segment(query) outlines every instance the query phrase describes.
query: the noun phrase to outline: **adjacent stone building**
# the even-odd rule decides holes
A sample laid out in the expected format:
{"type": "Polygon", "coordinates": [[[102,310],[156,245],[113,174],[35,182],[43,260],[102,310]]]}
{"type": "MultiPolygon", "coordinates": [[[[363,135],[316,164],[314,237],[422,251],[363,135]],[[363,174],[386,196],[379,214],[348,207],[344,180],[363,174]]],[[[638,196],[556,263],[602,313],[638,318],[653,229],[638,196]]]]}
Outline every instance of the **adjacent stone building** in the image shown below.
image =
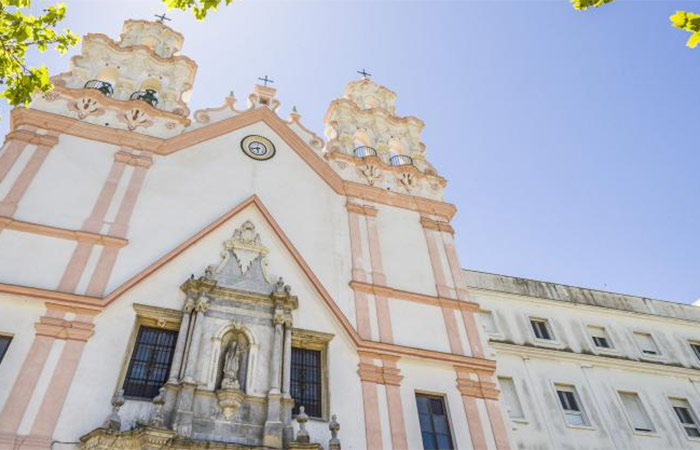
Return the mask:
{"type": "Polygon", "coordinates": [[[365,78],[347,84],[343,96],[331,102],[325,117],[325,139],[305,128],[297,111],[282,119],[274,88],[256,84],[243,107],[231,96],[218,107],[191,112],[187,105],[198,66],[179,52],[184,37],[162,23],[130,19],[117,40],[101,34],[88,34],[69,71],[54,78],[56,89],[11,112],[11,130],[0,153],[0,449],[300,448],[304,449],[517,448],[699,448],[700,315],[696,307],[462,270],[450,221],[457,209],[442,198],[446,181],[428,161],[419,118],[397,115],[394,92],[365,78]]]}

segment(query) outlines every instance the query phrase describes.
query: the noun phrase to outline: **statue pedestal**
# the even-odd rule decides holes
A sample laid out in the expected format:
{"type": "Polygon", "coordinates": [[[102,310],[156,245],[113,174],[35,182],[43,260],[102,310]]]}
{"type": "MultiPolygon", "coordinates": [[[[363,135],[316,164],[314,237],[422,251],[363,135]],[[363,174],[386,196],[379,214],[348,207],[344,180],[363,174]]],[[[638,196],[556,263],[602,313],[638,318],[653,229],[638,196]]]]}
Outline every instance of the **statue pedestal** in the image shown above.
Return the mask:
{"type": "Polygon", "coordinates": [[[245,395],[242,391],[234,389],[222,389],[215,392],[218,400],[218,404],[221,409],[224,419],[229,420],[231,419],[240,406],[245,396],[245,395]]]}
{"type": "Polygon", "coordinates": [[[289,450],[321,450],[322,448],[320,444],[316,443],[306,443],[290,442],[288,446],[289,450]]]}

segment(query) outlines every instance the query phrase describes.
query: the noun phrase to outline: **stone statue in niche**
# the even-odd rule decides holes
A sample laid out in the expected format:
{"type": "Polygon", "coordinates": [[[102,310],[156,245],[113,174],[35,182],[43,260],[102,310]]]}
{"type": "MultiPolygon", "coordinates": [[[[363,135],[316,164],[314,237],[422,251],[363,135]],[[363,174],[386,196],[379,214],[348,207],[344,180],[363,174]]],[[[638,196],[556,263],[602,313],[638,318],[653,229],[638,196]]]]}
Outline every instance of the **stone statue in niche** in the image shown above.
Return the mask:
{"type": "Polygon", "coordinates": [[[223,372],[223,377],[221,385],[222,389],[240,389],[239,377],[240,361],[241,352],[239,344],[235,338],[231,340],[231,341],[226,352],[224,361],[223,372]]]}
{"type": "Polygon", "coordinates": [[[239,331],[235,331],[230,334],[228,338],[223,341],[229,341],[224,347],[222,360],[220,364],[220,369],[221,379],[220,386],[216,393],[222,417],[226,420],[231,420],[239,408],[245,397],[244,391],[246,379],[245,373],[247,369],[248,341],[243,333],[239,331]]]}

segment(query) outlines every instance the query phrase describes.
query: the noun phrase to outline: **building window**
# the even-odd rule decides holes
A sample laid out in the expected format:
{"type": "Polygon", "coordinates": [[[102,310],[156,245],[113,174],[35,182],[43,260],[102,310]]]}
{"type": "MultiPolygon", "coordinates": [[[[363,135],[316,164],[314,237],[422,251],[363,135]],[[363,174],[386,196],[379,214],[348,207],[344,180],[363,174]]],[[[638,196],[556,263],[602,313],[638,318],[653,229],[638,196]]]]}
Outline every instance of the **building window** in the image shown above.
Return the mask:
{"type": "Polygon", "coordinates": [[[549,340],[553,340],[553,335],[550,328],[549,321],[545,319],[539,319],[531,318],[530,321],[535,337],[539,339],[549,340]]]}
{"type": "Polygon", "coordinates": [[[588,326],[588,330],[594,344],[597,348],[608,349],[612,349],[613,347],[610,339],[604,327],[594,326],[588,326]]]}
{"type": "Polygon", "coordinates": [[[638,394],[631,392],[618,392],[619,395],[625,410],[630,420],[632,427],[635,431],[646,432],[653,432],[654,428],[646,410],[644,407],[638,394]]]}
{"type": "Polygon", "coordinates": [[[12,337],[10,336],[6,336],[0,335],[0,361],[1,363],[7,351],[9,346],[12,339],[12,337]]]}
{"type": "Polygon", "coordinates": [[[589,424],[581,403],[574,386],[560,385],[555,385],[556,392],[562,409],[565,416],[566,423],[569,425],[582,426],[588,426],[589,424]]]}
{"type": "Polygon", "coordinates": [[[328,347],[333,335],[321,332],[294,328],[292,332],[292,346],[290,382],[290,393],[295,402],[291,413],[297,416],[300,406],[304,406],[306,414],[312,417],[321,419],[328,420],[328,367],[327,363],[328,347]]]}
{"type": "Polygon", "coordinates": [[[416,394],[416,399],[418,410],[420,427],[424,449],[428,450],[437,449],[441,450],[445,449],[448,450],[453,448],[452,439],[444,399],[438,396],[421,394],[416,394]]]}
{"type": "Polygon", "coordinates": [[[651,334],[643,332],[634,332],[633,334],[638,345],[643,354],[648,355],[659,355],[660,352],[651,334]]]}
{"type": "Polygon", "coordinates": [[[508,415],[511,419],[524,419],[523,409],[518,397],[514,382],[512,378],[499,377],[498,379],[502,394],[502,399],[506,407],[508,415]]]}
{"type": "Polygon", "coordinates": [[[292,412],[293,416],[299,413],[299,406],[304,406],[306,414],[312,417],[322,417],[322,380],[321,351],[299,348],[292,348],[291,363],[291,386],[290,384],[291,395],[295,402],[292,412]]]}
{"type": "Polygon", "coordinates": [[[176,331],[140,326],[124,384],[124,395],[128,397],[150,399],[154,398],[165,383],[168,377],[178,333],[176,331]]]}
{"type": "Polygon", "coordinates": [[[689,344],[695,355],[698,360],[700,360],[700,343],[696,342],[690,342],[689,344]]]}
{"type": "Polygon", "coordinates": [[[686,399],[675,398],[671,398],[670,401],[673,409],[681,425],[684,429],[688,437],[700,438],[700,427],[696,416],[690,405],[686,399]]]}
{"type": "Polygon", "coordinates": [[[493,313],[490,311],[480,311],[479,316],[482,326],[484,330],[487,334],[494,334],[498,333],[498,330],[493,313]]]}

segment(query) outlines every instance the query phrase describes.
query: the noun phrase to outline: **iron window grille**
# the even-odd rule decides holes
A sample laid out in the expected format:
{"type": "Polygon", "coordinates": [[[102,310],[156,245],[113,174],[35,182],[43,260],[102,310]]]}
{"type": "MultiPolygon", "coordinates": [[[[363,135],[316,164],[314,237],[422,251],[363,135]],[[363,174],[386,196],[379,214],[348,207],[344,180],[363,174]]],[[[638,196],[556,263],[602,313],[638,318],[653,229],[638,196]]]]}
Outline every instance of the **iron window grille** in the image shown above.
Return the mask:
{"type": "Polygon", "coordinates": [[[367,146],[361,146],[354,149],[354,156],[358,158],[364,158],[370,156],[377,156],[377,153],[375,149],[371,147],[367,146]]]}
{"type": "Polygon", "coordinates": [[[124,384],[124,395],[128,397],[150,399],[158,395],[160,387],[164,385],[169,374],[178,333],[177,331],[165,330],[141,326],[139,330],[124,384]]]}
{"type": "Polygon", "coordinates": [[[12,337],[8,336],[0,336],[0,361],[1,363],[9,347],[12,337]]]}
{"type": "Polygon", "coordinates": [[[413,161],[411,157],[406,155],[395,155],[390,158],[390,165],[394,166],[413,165],[413,161]]]}
{"type": "Polygon", "coordinates": [[[536,319],[531,319],[530,323],[536,338],[541,339],[548,340],[552,340],[552,335],[549,328],[546,320],[536,319]]]}
{"type": "Polygon", "coordinates": [[[140,100],[150,104],[154,109],[158,103],[157,92],[153,89],[146,89],[143,91],[137,91],[131,94],[130,100],[140,100]]]}
{"type": "Polygon", "coordinates": [[[84,88],[89,89],[94,89],[98,90],[108,97],[112,96],[114,91],[111,83],[106,82],[99,80],[91,80],[85,83],[84,88]]]}
{"type": "Polygon", "coordinates": [[[424,449],[427,450],[437,449],[442,450],[448,450],[453,448],[453,443],[444,400],[442,397],[422,394],[416,394],[416,399],[418,411],[420,427],[424,449]]]}
{"type": "Polygon", "coordinates": [[[297,415],[299,411],[299,406],[304,406],[306,414],[312,417],[322,418],[322,376],[321,351],[293,347],[291,356],[290,393],[295,402],[292,411],[292,415],[297,415]]]}

